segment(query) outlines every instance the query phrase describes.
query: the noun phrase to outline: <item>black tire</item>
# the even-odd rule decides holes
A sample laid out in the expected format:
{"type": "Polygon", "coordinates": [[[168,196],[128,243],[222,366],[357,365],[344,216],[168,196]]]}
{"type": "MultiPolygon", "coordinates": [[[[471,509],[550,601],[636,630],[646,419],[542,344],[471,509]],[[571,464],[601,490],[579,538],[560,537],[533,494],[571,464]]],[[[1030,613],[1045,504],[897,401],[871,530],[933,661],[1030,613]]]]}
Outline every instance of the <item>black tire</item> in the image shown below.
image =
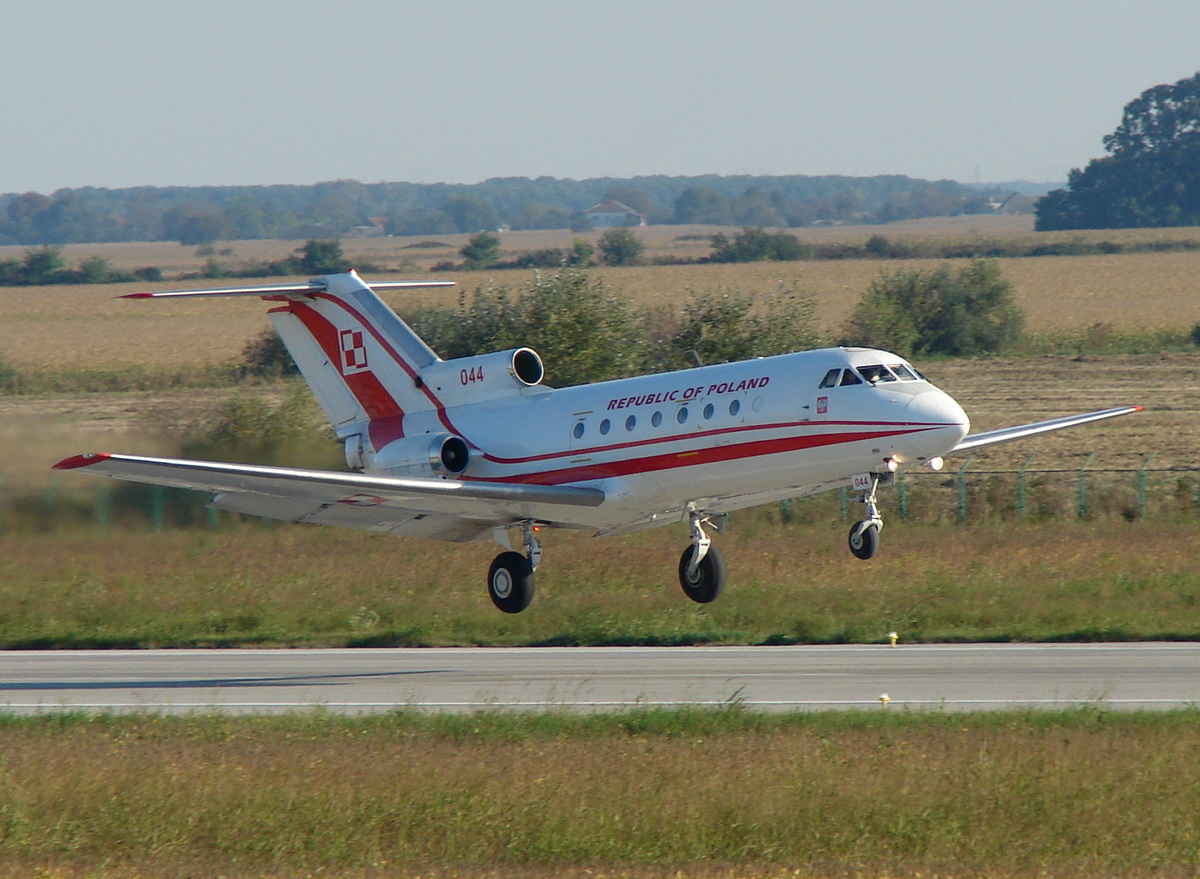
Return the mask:
{"type": "Polygon", "coordinates": [[[492,563],[488,577],[488,590],[491,600],[498,609],[506,613],[515,614],[525,610],[530,604],[533,598],[535,589],[535,579],[531,564],[525,556],[517,552],[509,551],[498,555],[492,563]]]}
{"type": "Polygon", "coordinates": [[[679,566],[679,581],[684,592],[692,601],[702,604],[706,604],[716,600],[722,594],[726,580],[726,568],[721,552],[714,546],[710,546],[706,554],[697,567],[692,577],[688,577],[688,569],[696,547],[692,544],[682,554],[679,566]]]}
{"type": "Polygon", "coordinates": [[[870,524],[860,529],[860,523],[851,528],[848,541],[851,552],[858,558],[864,560],[870,560],[878,553],[880,542],[878,525],[870,524]]]}

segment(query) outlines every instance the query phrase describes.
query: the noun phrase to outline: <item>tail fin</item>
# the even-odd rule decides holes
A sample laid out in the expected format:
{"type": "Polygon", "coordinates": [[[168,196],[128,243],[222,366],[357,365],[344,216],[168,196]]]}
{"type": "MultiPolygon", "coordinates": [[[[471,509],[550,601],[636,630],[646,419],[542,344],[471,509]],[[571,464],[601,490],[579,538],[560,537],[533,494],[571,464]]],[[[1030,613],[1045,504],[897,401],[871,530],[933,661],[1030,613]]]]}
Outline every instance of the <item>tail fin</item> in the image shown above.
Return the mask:
{"type": "Polygon", "coordinates": [[[374,433],[387,426],[383,433],[401,437],[404,413],[436,406],[423,387],[420,372],[440,359],[372,290],[381,289],[452,286],[453,281],[385,281],[367,285],[354,271],[311,279],[307,283],[130,294],[128,298],[159,298],[205,296],[254,295],[279,304],[268,313],[281,338],[341,439],[362,433],[368,423],[374,433]]]}
{"type": "MultiPolygon", "coordinates": [[[[390,281],[366,283],[353,271],[294,284],[130,294],[125,298],[152,298],[253,295],[278,304],[268,315],[345,447],[347,462],[353,469],[364,469],[382,448],[406,436],[405,417],[408,413],[437,411],[435,430],[457,434],[446,408],[535,391],[544,375],[542,360],[529,347],[442,361],[373,291],[380,289],[451,286],[453,282],[390,281]]],[[[464,462],[469,441],[451,436],[454,460],[464,462]]],[[[412,449],[393,447],[393,458],[412,457],[412,449]]],[[[423,446],[418,457],[425,460],[427,450],[423,446]]],[[[431,424],[427,418],[423,432],[428,432],[431,424]]]]}

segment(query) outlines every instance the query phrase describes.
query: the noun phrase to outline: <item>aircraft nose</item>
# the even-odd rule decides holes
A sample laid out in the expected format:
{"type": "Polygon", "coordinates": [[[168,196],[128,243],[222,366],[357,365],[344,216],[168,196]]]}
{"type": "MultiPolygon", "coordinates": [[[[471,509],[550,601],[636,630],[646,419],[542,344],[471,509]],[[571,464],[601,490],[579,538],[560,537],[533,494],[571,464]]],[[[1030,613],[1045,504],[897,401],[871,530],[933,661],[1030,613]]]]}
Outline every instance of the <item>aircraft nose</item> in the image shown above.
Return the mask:
{"type": "Polygon", "coordinates": [[[921,444],[925,455],[932,456],[944,454],[954,447],[969,432],[970,426],[969,418],[961,407],[951,396],[940,390],[933,389],[914,396],[905,408],[906,419],[911,423],[928,424],[932,428],[917,435],[917,441],[921,444]]]}

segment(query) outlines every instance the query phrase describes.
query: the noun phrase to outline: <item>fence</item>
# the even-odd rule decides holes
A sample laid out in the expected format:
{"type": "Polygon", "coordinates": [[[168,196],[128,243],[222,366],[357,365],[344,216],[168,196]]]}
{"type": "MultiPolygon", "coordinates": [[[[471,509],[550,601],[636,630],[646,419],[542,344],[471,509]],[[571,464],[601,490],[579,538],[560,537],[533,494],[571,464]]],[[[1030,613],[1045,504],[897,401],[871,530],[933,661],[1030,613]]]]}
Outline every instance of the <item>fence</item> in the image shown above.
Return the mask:
{"type": "MultiPolygon", "coordinates": [[[[1034,469],[1032,457],[1017,469],[971,470],[972,457],[956,468],[936,472],[921,468],[899,474],[893,487],[879,491],[884,516],[904,521],[967,524],[999,520],[1126,519],[1200,514],[1200,468],[1152,468],[1152,455],[1138,468],[1092,468],[1090,458],[1076,469],[1034,469]]],[[[0,483],[0,532],[19,530],[48,530],[87,523],[106,530],[118,527],[148,528],[153,531],[182,527],[218,528],[256,518],[215,511],[206,506],[208,496],[200,492],[106,481],[84,493],[56,478],[40,491],[13,492],[0,483]]],[[[837,492],[782,502],[777,509],[783,521],[815,521],[836,517],[846,522],[862,515],[857,496],[846,487],[837,492]]]]}

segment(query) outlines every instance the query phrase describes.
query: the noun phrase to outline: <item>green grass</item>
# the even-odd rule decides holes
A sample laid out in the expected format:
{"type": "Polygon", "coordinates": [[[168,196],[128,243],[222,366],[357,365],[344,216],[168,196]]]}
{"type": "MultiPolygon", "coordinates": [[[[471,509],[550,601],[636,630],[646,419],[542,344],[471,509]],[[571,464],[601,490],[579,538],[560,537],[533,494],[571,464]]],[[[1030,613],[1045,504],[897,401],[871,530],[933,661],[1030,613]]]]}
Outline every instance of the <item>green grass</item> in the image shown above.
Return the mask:
{"type": "Polygon", "coordinates": [[[564,532],[547,533],[534,605],[515,617],[495,611],[484,590],[485,571],[498,548],[488,544],[455,545],[301,526],[252,525],[145,532],[88,528],[0,536],[0,648],[45,648],[275,645],[380,646],[883,642],[895,630],[905,642],[1200,639],[1200,594],[1194,574],[1200,564],[1200,525],[1194,518],[1006,523],[967,526],[890,522],[880,558],[861,563],[845,547],[846,526],[835,519],[784,524],[768,511],[740,514],[719,542],[730,569],[730,583],[719,601],[702,607],[685,599],[676,580],[677,559],[688,539],[680,526],[604,541],[564,532]]]}
{"type": "Polygon", "coordinates": [[[358,719],[313,715],[258,719],[78,716],[0,719],[0,868],[6,875],[75,876],[845,876],[1192,876],[1200,866],[1200,761],[1200,724],[1194,711],[1114,715],[1097,709],[1041,714],[946,715],[891,712],[770,716],[728,708],[715,711],[649,711],[590,717],[552,714],[427,717],[406,713],[358,719]]]}

